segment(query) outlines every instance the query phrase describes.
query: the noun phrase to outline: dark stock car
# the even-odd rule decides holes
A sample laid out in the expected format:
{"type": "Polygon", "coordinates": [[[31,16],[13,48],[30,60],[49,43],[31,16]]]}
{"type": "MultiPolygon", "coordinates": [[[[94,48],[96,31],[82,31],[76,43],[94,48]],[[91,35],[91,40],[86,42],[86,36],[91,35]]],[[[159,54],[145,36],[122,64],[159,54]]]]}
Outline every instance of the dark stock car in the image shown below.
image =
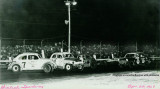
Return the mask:
{"type": "Polygon", "coordinates": [[[149,58],[150,57],[146,57],[148,56],[141,52],[134,52],[132,53],[128,53],[123,57],[125,58],[120,58],[119,61],[119,66],[122,67],[127,67],[132,68],[136,66],[146,66],[150,64],[151,62],[149,58]]]}
{"type": "Polygon", "coordinates": [[[86,68],[90,68],[95,69],[97,66],[95,59],[91,56],[89,55],[80,55],[77,57],[81,60],[83,60],[83,67],[86,68]]]}

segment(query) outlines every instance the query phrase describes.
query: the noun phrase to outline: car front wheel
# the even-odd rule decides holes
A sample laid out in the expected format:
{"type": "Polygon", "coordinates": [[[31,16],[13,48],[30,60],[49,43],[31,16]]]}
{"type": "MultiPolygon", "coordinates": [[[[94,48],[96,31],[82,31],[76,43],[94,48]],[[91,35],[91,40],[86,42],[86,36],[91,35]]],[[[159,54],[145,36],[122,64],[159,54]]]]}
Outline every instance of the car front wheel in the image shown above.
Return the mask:
{"type": "Polygon", "coordinates": [[[65,67],[66,71],[71,71],[72,69],[72,65],[68,64],[67,63],[65,67]]]}
{"type": "Polygon", "coordinates": [[[52,70],[52,69],[51,65],[47,64],[43,67],[44,72],[46,73],[50,73],[52,70]]]}
{"type": "Polygon", "coordinates": [[[20,71],[20,66],[19,65],[15,65],[12,67],[12,71],[15,72],[15,73],[20,71]]]}

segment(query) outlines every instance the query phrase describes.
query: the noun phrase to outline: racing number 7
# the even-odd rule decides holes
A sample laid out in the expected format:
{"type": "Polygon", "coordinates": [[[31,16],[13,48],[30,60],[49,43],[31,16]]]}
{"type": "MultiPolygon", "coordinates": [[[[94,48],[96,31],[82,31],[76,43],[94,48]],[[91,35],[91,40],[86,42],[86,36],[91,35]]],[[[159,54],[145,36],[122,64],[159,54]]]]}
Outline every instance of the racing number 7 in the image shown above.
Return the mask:
{"type": "Polygon", "coordinates": [[[24,69],[25,67],[26,62],[22,62],[23,64],[24,69]]]}

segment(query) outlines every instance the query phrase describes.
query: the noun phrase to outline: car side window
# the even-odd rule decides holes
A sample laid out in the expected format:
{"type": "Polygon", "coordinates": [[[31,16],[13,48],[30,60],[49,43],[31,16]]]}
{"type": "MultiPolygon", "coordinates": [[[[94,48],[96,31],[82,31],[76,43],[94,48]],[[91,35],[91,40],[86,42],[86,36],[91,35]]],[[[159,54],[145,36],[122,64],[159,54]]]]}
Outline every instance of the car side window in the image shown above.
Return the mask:
{"type": "Polygon", "coordinates": [[[22,60],[26,60],[27,58],[27,56],[22,56],[18,59],[22,60]]]}
{"type": "Polygon", "coordinates": [[[32,56],[30,54],[28,57],[28,60],[32,60],[32,56]]]}
{"type": "Polygon", "coordinates": [[[38,60],[38,56],[34,55],[29,55],[28,58],[30,60],[38,60]]]}
{"type": "Polygon", "coordinates": [[[57,58],[62,58],[62,55],[57,55],[57,58]]]}
{"type": "Polygon", "coordinates": [[[52,58],[56,58],[56,55],[53,55],[52,58]]]}
{"type": "Polygon", "coordinates": [[[34,60],[38,60],[39,59],[38,56],[34,55],[35,56],[32,56],[34,60]]]}

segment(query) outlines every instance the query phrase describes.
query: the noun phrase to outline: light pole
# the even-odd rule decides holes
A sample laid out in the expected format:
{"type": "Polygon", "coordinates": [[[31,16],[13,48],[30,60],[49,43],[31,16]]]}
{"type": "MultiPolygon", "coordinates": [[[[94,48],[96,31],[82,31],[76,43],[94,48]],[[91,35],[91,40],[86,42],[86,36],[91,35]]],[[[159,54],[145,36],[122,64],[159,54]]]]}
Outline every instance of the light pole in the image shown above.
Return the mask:
{"type": "MultiPolygon", "coordinates": [[[[68,29],[69,29],[68,34],[68,51],[70,54],[71,48],[70,50],[71,40],[71,16],[70,12],[71,10],[70,9],[71,5],[76,5],[77,3],[75,0],[71,1],[67,1],[69,0],[65,1],[65,4],[68,8],[68,21],[66,22],[70,23],[67,25],[69,26],[68,29]]],[[[65,19],[65,21],[66,21],[66,20],[65,19]]]]}
{"type": "Polygon", "coordinates": [[[137,40],[136,42],[136,53],[138,49],[137,46],[137,40]]]}

